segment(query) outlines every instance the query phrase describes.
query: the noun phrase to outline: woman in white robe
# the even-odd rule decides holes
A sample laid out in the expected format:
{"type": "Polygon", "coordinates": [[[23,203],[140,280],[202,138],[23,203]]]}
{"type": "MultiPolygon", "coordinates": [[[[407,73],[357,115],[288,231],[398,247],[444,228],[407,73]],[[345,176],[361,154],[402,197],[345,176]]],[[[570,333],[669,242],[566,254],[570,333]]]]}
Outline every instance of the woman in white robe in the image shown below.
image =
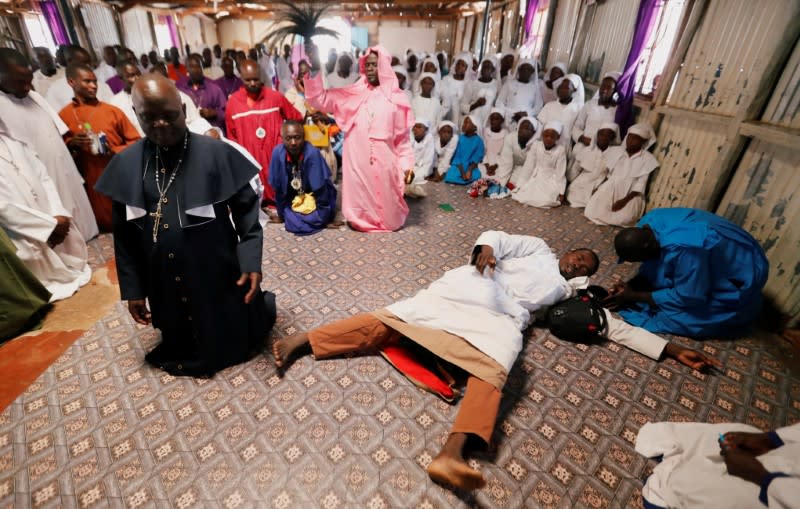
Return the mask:
{"type": "Polygon", "coordinates": [[[445,120],[440,123],[435,140],[436,166],[436,173],[434,176],[436,181],[440,181],[447,172],[450,167],[452,158],[458,144],[459,134],[458,136],[459,129],[456,124],[447,120],[445,120]],[[452,137],[444,143],[440,133],[444,127],[449,127],[452,131],[452,137]]]}
{"type": "Polygon", "coordinates": [[[513,75],[502,87],[496,102],[497,106],[504,110],[507,124],[512,128],[523,116],[532,117],[539,113],[543,106],[538,80],[536,63],[533,59],[528,58],[519,60],[513,75]],[[520,67],[524,67],[523,74],[527,76],[527,82],[520,81],[520,67]]]}
{"type": "Polygon", "coordinates": [[[91,279],[91,269],[88,264],[88,252],[85,240],[73,225],[62,242],[52,246],[52,236],[58,224],[57,216],[71,218],[70,213],[63,206],[55,187],[44,166],[30,147],[11,137],[0,123],[0,173],[3,177],[0,181],[0,225],[7,233],[17,249],[17,255],[51,294],[50,302],[68,298],[91,279]]]}
{"type": "Polygon", "coordinates": [[[575,159],[568,173],[568,181],[570,173],[575,175],[569,184],[566,197],[571,207],[586,207],[592,195],[605,179],[608,173],[608,168],[605,156],[612,147],[620,144],[618,124],[612,122],[601,125],[595,134],[591,147],[587,147],[583,150],[575,152],[575,159]],[[601,141],[603,146],[598,146],[598,141],[601,141]],[[600,131],[608,131],[601,135],[600,131]],[[598,140],[599,136],[603,140],[598,140]]]}
{"type": "Polygon", "coordinates": [[[784,427],[767,434],[750,425],[738,423],[724,423],[718,424],[696,423],[659,422],[646,424],[639,430],[635,445],[637,453],[649,458],[662,457],[642,488],[642,496],[652,506],[668,509],[679,508],[708,508],[747,509],[768,507],[772,509],[800,509],[800,423],[784,427]],[[768,444],[760,447],[759,454],[748,454],[746,448],[739,455],[755,456],[767,474],[758,485],[754,480],[746,480],[730,470],[722,453],[722,446],[729,447],[729,436],[743,433],[753,434],[768,444]],[[778,472],[784,476],[775,476],[778,472]]]}
{"type": "Polygon", "coordinates": [[[494,58],[486,57],[480,64],[479,69],[481,73],[479,78],[473,81],[468,82],[465,88],[463,96],[460,102],[461,108],[462,118],[469,114],[474,116],[481,126],[484,124],[486,118],[494,105],[498,90],[497,69],[497,64],[494,58]]]}
{"type": "Polygon", "coordinates": [[[645,209],[645,191],[650,174],[659,166],[657,159],[648,151],[657,140],[651,125],[639,122],[630,128],[623,145],[607,149],[606,161],[609,173],[608,179],[594,193],[586,206],[585,215],[588,219],[597,224],[619,226],[633,226],[643,214],[645,209]]]}
{"type": "Polygon", "coordinates": [[[451,67],[448,75],[443,78],[440,89],[441,94],[443,98],[443,104],[448,108],[444,113],[444,118],[452,121],[460,127],[462,119],[460,105],[460,101],[464,94],[465,86],[469,81],[468,74],[471,63],[471,54],[467,52],[462,52],[456,56],[451,67]]]}
{"type": "Polygon", "coordinates": [[[539,82],[543,105],[558,99],[556,88],[555,81],[563,77],[567,74],[567,66],[562,62],[557,62],[549,69],[546,77],[539,82]]]}
{"type": "Polygon", "coordinates": [[[542,141],[536,140],[530,149],[526,158],[524,174],[529,176],[525,181],[513,182],[518,186],[512,193],[512,198],[521,203],[535,207],[547,208],[560,206],[566,187],[566,155],[563,145],[558,143],[557,137],[562,135],[563,127],[558,121],[552,121],[545,125],[542,131],[542,141]],[[551,138],[555,136],[555,141],[551,138]]]}
{"type": "Polygon", "coordinates": [[[440,84],[433,73],[423,72],[418,81],[421,87],[421,81],[427,78],[433,81],[433,87],[428,98],[423,96],[422,88],[416,90],[411,101],[411,105],[414,116],[417,120],[423,119],[429,122],[429,129],[433,132],[438,132],[438,127],[442,119],[443,113],[443,109],[437,89],[440,84]]]}
{"type": "Polygon", "coordinates": [[[553,83],[556,90],[562,88],[558,100],[552,101],[544,105],[538,116],[538,120],[544,125],[552,121],[559,121],[563,126],[564,130],[559,140],[559,144],[563,146],[568,157],[570,156],[572,143],[570,135],[572,128],[577,116],[584,104],[583,98],[584,94],[583,83],[580,77],[575,74],[569,74],[553,83]]]}
{"type": "MultiPolygon", "coordinates": [[[[601,125],[615,122],[616,107],[617,83],[620,73],[616,72],[609,72],[604,75],[599,88],[591,100],[586,103],[579,112],[572,127],[571,136],[574,143],[573,154],[576,158],[580,151],[591,148],[597,131],[601,125]]],[[[568,179],[570,182],[576,177],[568,172],[568,179]]]]}

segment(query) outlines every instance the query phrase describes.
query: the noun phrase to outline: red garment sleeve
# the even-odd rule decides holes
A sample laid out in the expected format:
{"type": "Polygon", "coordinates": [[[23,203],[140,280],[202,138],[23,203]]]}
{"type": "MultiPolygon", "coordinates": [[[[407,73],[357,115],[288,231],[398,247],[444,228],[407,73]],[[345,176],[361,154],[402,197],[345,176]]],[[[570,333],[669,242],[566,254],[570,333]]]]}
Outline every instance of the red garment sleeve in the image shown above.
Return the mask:
{"type": "Polygon", "coordinates": [[[226,134],[228,138],[242,145],[242,140],[239,139],[238,134],[235,123],[232,118],[233,110],[235,110],[235,102],[233,98],[233,93],[229,96],[225,114],[226,134]],[[233,108],[230,106],[234,106],[233,108]]]}
{"type": "Polygon", "coordinates": [[[303,120],[303,116],[288,100],[282,93],[281,96],[281,100],[280,107],[283,119],[286,120],[296,120],[301,121],[303,120]]]}

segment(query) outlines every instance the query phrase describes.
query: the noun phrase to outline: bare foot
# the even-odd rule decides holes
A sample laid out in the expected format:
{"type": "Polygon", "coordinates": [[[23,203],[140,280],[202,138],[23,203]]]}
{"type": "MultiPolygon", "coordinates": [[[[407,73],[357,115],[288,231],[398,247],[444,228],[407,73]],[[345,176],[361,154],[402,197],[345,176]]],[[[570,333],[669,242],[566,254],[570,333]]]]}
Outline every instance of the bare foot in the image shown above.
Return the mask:
{"type": "Polygon", "coordinates": [[[298,333],[282,339],[274,340],[272,347],[272,351],[275,359],[275,363],[278,368],[288,367],[292,356],[299,348],[309,344],[308,333],[298,333]]]}
{"type": "Polygon", "coordinates": [[[459,489],[470,491],[482,488],[485,484],[485,480],[480,472],[470,467],[463,459],[459,459],[449,456],[438,455],[431,463],[427,469],[430,478],[434,481],[441,484],[451,485],[459,489]]]}

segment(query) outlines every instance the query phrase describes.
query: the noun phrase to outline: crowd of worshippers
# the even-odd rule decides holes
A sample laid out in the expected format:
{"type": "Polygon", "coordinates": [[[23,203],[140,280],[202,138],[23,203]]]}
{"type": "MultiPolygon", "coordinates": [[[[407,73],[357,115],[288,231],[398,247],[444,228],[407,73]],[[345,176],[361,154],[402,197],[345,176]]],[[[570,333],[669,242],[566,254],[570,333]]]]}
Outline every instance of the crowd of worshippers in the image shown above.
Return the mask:
{"type": "MultiPolygon", "coordinates": [[[[692,209],[656,209],[642,216],[647,177],[658,164],[647,150],[654,141],[653,129],[639,123],[630,128],[623,147],[613,120],[616,75],[605,76],[594,99],[584,104],[581,79],[556,64],[540,82],[534,61],[507,55],[478,62],[470,55],[425,57],[409,52],[401,61],[377,45],[359,57],[331,54],[323,66],[315,46],[286,47],[281,55],[205,50],[182,61],[175,47],[165,55],[166,65],[153,54],[138,59],[126,49],[104,48],[102,65],[92,68],[90,53],[69,45],[55,59],[37,47],[38,70],[17,50],[0,48],[0,263],[4,337],[30,326],[47,303],[68,297],[91,279],[86,241],[103,231],[112,231],[121,296],[136,323],[161,330],[161,341],[144,359],[174,376],[207,377],[260,353],[276,319],[275,295],[261,287],[263,230],[268,221],[282,222],[290,233],[309,234],[344,221],[355,230],[384,233],[402,228],[409,210],[404,196],[422,197],[431,180],[467,186],[471,197],[510,198],[535,207],[583,206],[592,221],[629,226],[615,234],[614,245],[619,261],[641,263],[637,277],[602,291],[586,289],[601,260],[591,248],[576,248],[557,256],[541,238],[487,230],[477,238],[468,264],[449,271],[418,294],[382,309],[271,341],[276,366],[284,370],[300,354],[312,352],[316,358],[359,352],[380,352],[414,382],[451,402],[458,398],[456,379],[466,382],[463,400],[448,440],[426,469],[433,480],[468,490],[484,485],[484,477],[463,458],[468,439],[490,443],[504,384],[523,346],[523,331],[537,320],[572,341],[612,340],[657,360],[668,357],[699,371],[721,366],[717,360],[655,334],[673,334],[701,338],[743,334],[759,313],[769,268],[762,246],[743,229],[711,213],[692,209]]],[[[735,476],[742,461],[750,470],[739,476],[767,488],[780,475],[737,453],[726,455],[727,471],[735,476]]],[[[781,479],[769,494],[770,500],[793,488],[781,479]]],[[[653,490],[655,501],[665,502],[666,492],[653,490]]]]}

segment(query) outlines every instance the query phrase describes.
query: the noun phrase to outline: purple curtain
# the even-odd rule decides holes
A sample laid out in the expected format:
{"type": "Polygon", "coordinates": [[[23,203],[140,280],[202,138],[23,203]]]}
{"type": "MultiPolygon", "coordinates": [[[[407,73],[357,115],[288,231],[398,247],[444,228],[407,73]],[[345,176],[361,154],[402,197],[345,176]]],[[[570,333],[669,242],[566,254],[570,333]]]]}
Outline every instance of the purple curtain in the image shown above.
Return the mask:
{"type": "Polygon", "coordinates": [[[539,0],[528,0],[524,22],[525,38],[525,43],[530,39],[534,18],[539,4],[539,0]]]}
{"type": "Polygon", "coordinates": [[[54,40],[57,45],[70,44],[69,38],[58,8],[54,0],[41,0],[39,3],[42,13],[45,18],[53,36],[54,40]]]}
{"type": "Polygon", "coordinates": [[[173,16],[169,15],[164,17],[169,30],[171,39],[172,45],[180,50],[181,46],[176,24],[175,24],[173,16]]]}
{"type": "Polygon", "coordinates": [[[646,45],[662,0],[641,0],[639,7],[631,48],[623,71],[618,83],[618,89],[619,99],[615,119],[620,128],[620,133],[623,137],[633,121],[633,101],[636,83],[636,75],[641,54],[646,45]]]}

